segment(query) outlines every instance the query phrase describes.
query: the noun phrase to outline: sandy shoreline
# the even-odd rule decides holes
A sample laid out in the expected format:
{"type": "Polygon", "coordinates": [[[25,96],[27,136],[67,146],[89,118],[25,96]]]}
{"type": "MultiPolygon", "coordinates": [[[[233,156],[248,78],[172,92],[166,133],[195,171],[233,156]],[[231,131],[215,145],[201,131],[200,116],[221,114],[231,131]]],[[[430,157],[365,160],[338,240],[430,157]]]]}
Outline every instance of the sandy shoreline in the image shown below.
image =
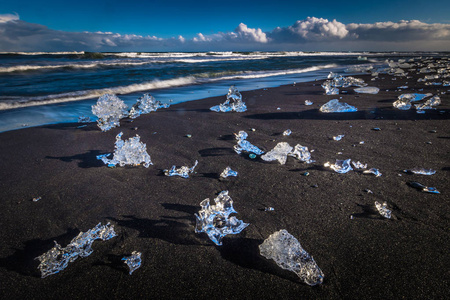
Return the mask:
{"type": "Polygon", "coordinates": [[[121,299],[147,298],[166,299],[292,298],[351,299],[443,299],[449,292],[449,173],[450,106],[447,95],[441,95],[442,103],[437,110],[416,115],[415,110],[401,111],[391,106],[400,93],[447,91],[445,87],[425,86],[414,79],[398,78],[393,82],[391,75],[380,75],[382,79],[370,81],[371,76],[362,76],[366,82],[381,89],[378,95],[357,94],[350,88],[343,89],[349,93],[332,96],[324,95],[319,81],[246,92],[242,93],[248,112],[220,114],[209,111],[209,107],[225,101],[224,96],[179,104],[138,118],[132,123],[123,120],[120,127],[103,133],[93,124],[77,129],[78,124],[60,124],[0,133],[1,209],[0,292],[12,299],[104,298],[121,299]],[[323,285],[312,287],[300,282],[295,274],[284,270],[259,255],[258,245],[273,232],[286,228],[314,258],[326,276],[323,285]],[[74,261],[61,273],[41,279],[34,258],[51,249],[54,240],[64,246],[76,235],[95,226],[98,222],[114,224],[118,236],[108,241],[95,241],[91,256],[74,261]],[[228,190],[240,219],[251,224],[240,235],[225,237],[223,246],[217,247],[203,234],[194,234],[195,214],[203,198],[213,199],[221,190],[228,190]],[[249,159],[246,155],[237,155],[232,148],[236,143],[232,134],[241,130],[248,131],[249,141],[267,151],[283,140],[294,146],[297,142],[316,151],[311,154],[316,163],[306,165],[290,158],[286,165],[249,159]],[[96,155],[113,151],[115,136],[123,130],[125,139],[139,133],[154,164],[147,169],[142,167],[108,168],[96,159],[96,155]],[[355,172],[338,174],[323,167],[324,162],[348,158],[364,162],[382,172],[383,176],[377,177],[355,172]],[[356,113],[324,114],[317,108],[331,99],[338,98],[359,108],[356,113]],[[188,179],[163,176],[161,171],[175,165],[191,165],[199,160],[196,174],[188,179]],[[143,253],[143,264],[131,277],[121,259],[135,250],[143,253]],[[386,201],[393,210],[393,220],[382,219],[375,210],[374,201],[386,201]],[[423,193],[408,186],[407,181],[416,181],[438,188],[440,195],[423,193]],[[437,172],[434,176],[409,175],[401,171],[414,167],[434,168],[437,172]],[[219,181],[218,176],[227,165],[240,173],[238,177],[219,181]],[[342,141],[332,141],[332,135],[346,134],[342,141]],[[406,82],[409,88],[401,92],[395,90],[406,82]],[[292,136],[280,135],[286,129],[292,129],[292,136]],[[304,106],[304,100],[314,101],[313,106],[304,106]],[[276,208],[272,213],[263,211],[268,206],[276,208]],[[30,201],[38,195],[43,199],[37,202],[30,201]],[[364,193],[365,188],[372,190],[373,194],[364,193]]]}

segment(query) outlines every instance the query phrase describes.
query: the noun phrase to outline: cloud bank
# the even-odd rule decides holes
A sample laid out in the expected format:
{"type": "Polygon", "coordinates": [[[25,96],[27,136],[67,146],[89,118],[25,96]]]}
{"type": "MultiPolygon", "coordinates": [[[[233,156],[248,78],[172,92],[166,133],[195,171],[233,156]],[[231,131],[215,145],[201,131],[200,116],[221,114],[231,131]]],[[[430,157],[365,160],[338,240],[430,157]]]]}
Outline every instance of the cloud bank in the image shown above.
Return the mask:
{"type": "Polygon", "coordinates": [[[270,50],[279,51],[288,50],[307,51],[358,50],[380,51],[401,50],[445,51],[450,49],[450,24],[444,24],[440,23],[430,24],[415,20],[404,20],[396,22],[379,22],[371,24],[345,24],[335,20],[312,17],[296,21],[293,25],[286,27],[278,27],[265,33],[259,28],[251,28],[242,22],[232,31],[205,35],[199,32],[193,39],[187,39],[180,35],[172,38],[160,38],[156,36],[146,36],[129,34],[125,35],[109,32],[68,32],[51,29],[45,26],[24,21],[16,14],[2,14],[0,18],[0,51],[4,52],[13,51],[211,51],[221,51],[270,50]]]}

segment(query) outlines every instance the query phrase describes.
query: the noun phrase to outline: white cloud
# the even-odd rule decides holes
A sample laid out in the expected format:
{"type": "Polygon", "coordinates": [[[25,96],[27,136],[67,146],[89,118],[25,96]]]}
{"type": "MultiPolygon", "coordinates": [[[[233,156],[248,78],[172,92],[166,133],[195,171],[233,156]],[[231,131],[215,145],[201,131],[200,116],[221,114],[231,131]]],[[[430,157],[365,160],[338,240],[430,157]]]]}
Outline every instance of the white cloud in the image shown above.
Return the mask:
{"type": "Polygon", "coordinates": [[[19,15],[16,13],[14,14],[0,14],[0,23],[4,23],[12,21],[16,21],[20,19],[19,15]]]}
{"type": "Polygon", "coordinates": [[[245,24],[240,22],[239,26],[233,31],[236,33],[235,38],[239,38],[241,40],[246,40],[254,42],[263,43],[267,43],[268,41],[266,34],[259,28],[258,29],[250,28],[245,24]]]}

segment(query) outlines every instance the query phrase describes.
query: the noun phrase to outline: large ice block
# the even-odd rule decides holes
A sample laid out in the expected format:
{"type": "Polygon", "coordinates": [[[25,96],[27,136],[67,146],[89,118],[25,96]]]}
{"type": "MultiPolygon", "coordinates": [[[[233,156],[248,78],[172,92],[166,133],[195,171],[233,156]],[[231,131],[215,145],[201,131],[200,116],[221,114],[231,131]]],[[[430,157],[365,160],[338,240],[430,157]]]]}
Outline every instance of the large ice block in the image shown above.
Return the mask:
{"type": "Polygon", "coordinates": [[[248,135],[245,131],[239,131],[239,133],[234,135],[237,141],[237,145],[233,146],[236,153],[241,154],[243,150],[244,151],[256,154],[256,155],[260,155],[264,153],[264,151],[260,150],[260,149],[249,142],[245,139],[249,136],[248,135]]]}
{"type": "Polygon", "coordinates": [[[231,218],[229,214],[237,213],[233,207],[233,201],[228,194],[228,191],[222,191],[214,200],[216,205],[210,205],[210,199],[208,198],[204,200],[200,203],[201,209],[198,214],[195,214],[196,220],[195,233],[205,232],[211,240],[218,246],[222,245],[222,241],[223,237],[229,234],[238,234],[250,224],[247,224],[233,216],[231,218]]]}
{"type": "Polygon", "coordinates": [[[115,149],[114,154],[112,159],[109,159],[105,156],[101,157],[102,161],[109,166],[114,166],[118,164],[121,166],[130,165],[137,166],[142,163],[144,167],[148,168],[152,163],[150,156],[147,152],[146,145],[140,141],[140,137],[141,136],[137,135],[125,141],[121,139],[123,132],[120,132],[116,137],[115,149]]]}
{"type": "Polygon", "coordinates": [[[338,100],[336,99],[332,99],[320,107],[319,111],[326,113],[338,113],[349,112],[353,112],[357,111],[357,108],[346,103],[342,103],[338,100]]]}
{"type": "Polygon", "coordinates": [[[41,273],[42,278],[55,274],[65,269],[69,263],[74,261],[79,257],[87,257],[93,252],[92,245],[95,240],[100,239],[104,241],[112,238],[116,236],[113,225],[109,223],[102,226],[100,222],[93,228],[84,233],[80,232],[67,246],[63,248],[55,241],[55,246],[47,252],[35,258],[41,262],[38,268],[41,273]]]}
{"type": "Polygon", "coordinates": [[[116,96],[112,94],[103,94],[98,100],[96,104],[92,106],[92,113],[98,117],[97,123],[99,128],[103,131],[107,131],[112,128],[120,126],[120,119],[127,116],[127,105],[120,99],[116,96]]]}
{"type": "Polygon", "coordinates": [[[133,272],[140,267],[141,267],[142,260],[141,259],[141,252],[133,251],[131,255],[129,256],[123,257],[122,260],[126,263],[130,270],[129,269],[129,273],[131,276],[133,272]]]}
{"type": "Polygon", "coordinates": [[[266,161],[272,161],[277,160],[281,164],[285,164],[287,159],[287,155],[292,151],[293,147],[291,147],[288,143],[284,142],[280,142],[270,151],[260,157],[262,159],[266,161]]]}
{"type": "Polygon", "coordinates": [[[195,171],[194,170],[198,163],[197,159],[192,167],[184,166],[177,168],[174,164],[170,170],[167,170],[167,169],[163,171],[166,176],[180,176],[184,178],[189,178],[189,174],[191,174],[195,171]]]}
{"type": "Polygon", "coordinates": [[[238,112],[244,112],[248,109],[247,108],[245,104],[242,100],[242,96],[234,85],[232,85],[229,89],[229,91],[227,95],[227,100],[222,104],[215,106],[211,107],[210,110],[217,112],[229,112],[233,111],[238,112]]]}
{"type": "Polygon", "coordinates": [[[288,230],[283,229],[272,234],[259,246],[260,254],[267,259],[272,259],[282,268],[296,273],[302,281],[311,286],[323,283],[324,275],[314,259],[304,250],[298,240],[287,231],[288,230]]]}
{"type": "Polygon", "coordinates": [[[142,114],[146,114],[161,108],[168,108],[171,104],[163,103],[160,101],[154,100],[156,99],[152,96],[148,94],[143,94],[145,95],[137,100],[137,101],[132,107],[129,113],[129,117],[133,119],[134,119],[141,115],[142,114]]]}

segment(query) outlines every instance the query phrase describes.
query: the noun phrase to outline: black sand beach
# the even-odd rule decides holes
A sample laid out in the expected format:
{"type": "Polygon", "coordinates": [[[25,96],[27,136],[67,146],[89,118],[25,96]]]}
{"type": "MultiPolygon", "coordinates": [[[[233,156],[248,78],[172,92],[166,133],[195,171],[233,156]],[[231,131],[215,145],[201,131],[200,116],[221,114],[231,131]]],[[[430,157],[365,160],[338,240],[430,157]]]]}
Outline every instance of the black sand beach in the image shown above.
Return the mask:
{"type": "Polygon", "coordinates": [[[214,113],[208,107],[224,102],[225,96],[179,104],[141,116],[133,122],[123,120],[120,127],[104,133],[93,123],[78,129],[79,124],[59,124],[0,133],[0,241],[0,299],[339,299],[445,299],[450,293],[449,174],[450,108],[448,95],[441,95],[442,105],[418,115],[414,109],[403,111],[391,107],[401,93],[447,91],[448,87],[426,86],[414,79],[380,74],[380,79],[371,82],[371,76],[361,76],[371,86],[379,86],[380,92],[375,95],[354,93],[353,88],[343,88],[348,94],[325,96],[319,81],[241,93],[249,111],[242,113],[214,113]],[[311,287],[299,281],[297,276],[260,256],[258,247],[270,234],[281,229],[287,229],[314,258],[326,277],[322,285],[311,287]],[[64,247],[81,231],[86,231],[100,222],[113,224],[118,235],[111,240],[93,242],[93,253],[72,263],[62,272],[42,279],[34,258],[51,249],[56,241],[64,247]],[[236,217],[250,224],[241,234],[224,237],[223,246],[215,246],[205,234],[194,234],[195,214],[200,208],[199,203],[206,198],[213,199],[222,190],[228,190],[237,211],[236,217]],[[246,130],[250,142],[267,151],[283,140],[293,146],[299,143],[315,150],[311,156],[317,162],[308,164],[289,158],[285,166],[236,154],[232,149],[236,143],[233,133],[246,130]],[[108,168],[95,157],[100,154],[113,152],[115,137],[121,131],[125,139],[139,134],[155,165],[148,167],[126,167],[108,168]],[[322,166],[324,162],[348,158],[366,163],[384,174],[379,178],[356,171],[341,175],[322,166]],[[334,114],[319,113],[319,106],[334,98],[358,107],[358,112],[334,114]],[[164,176],[161,171],[175,165],[190,165],[199,160],[196,173],[188,179],[164,176]],[[143,266],[131,275],[121,259],[133,251],[142,251],[143,266]],[[387,202],[392,211],[393,219],[383,219],[375,209],[374,201],[387,202]],[[411,180],[437,188],[442,194],[428,194],[406,185],[411,180]],[[415,167],[433,168],[437,173],[429,176],[407,174],[402,171],[415,167]],[[219,175],[227,165],[238,172],[238,176],[219,181],[219,175]],[[340,142],[331,139],[337,134],[346,134],[340,142]],[[293,130],[290,136],[281,135],[286,128],[293,130]],[[304,100],[314,101],[313,106],[304,106],[304,100]],[[401,85],[409,85],[403,92],[396,89],[401,85]],[[263,208],[271,206],[276,210],[267,212],[263,208]],[[41,201],[33,202],[31,198],[41,196],[41,201]]]}

